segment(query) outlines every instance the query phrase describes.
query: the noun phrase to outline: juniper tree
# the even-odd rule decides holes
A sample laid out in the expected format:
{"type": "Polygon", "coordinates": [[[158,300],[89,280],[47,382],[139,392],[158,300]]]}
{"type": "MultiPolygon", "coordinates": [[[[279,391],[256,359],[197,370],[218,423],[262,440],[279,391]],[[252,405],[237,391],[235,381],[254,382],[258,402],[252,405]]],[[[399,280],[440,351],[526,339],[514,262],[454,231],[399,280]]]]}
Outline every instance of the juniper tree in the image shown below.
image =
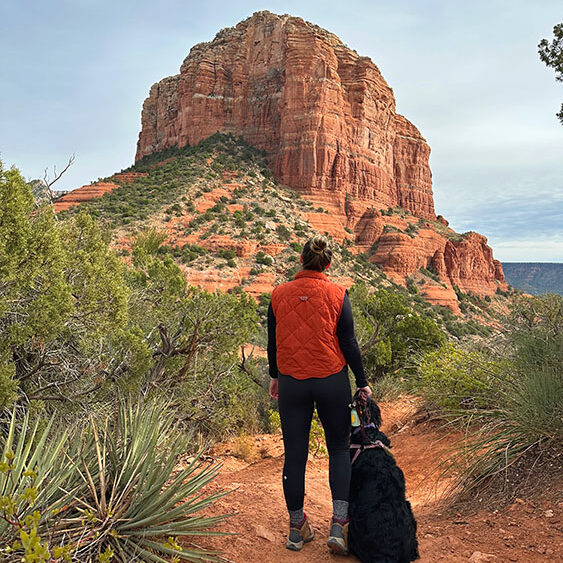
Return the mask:
{"type": "MultiPolygon", "coordinates": [[[[550,42],[546,39],[542,39],[538,45],[538,50],[541,61],[545,63],[547,67],[551,67],[555,70],[556,80],[562,82],[563,82],[563,23],[560,23],[554,26],[553,31],[554,39],[550,42]]],[[[557,117],[563,125],[563,103],[557,117]]]]}

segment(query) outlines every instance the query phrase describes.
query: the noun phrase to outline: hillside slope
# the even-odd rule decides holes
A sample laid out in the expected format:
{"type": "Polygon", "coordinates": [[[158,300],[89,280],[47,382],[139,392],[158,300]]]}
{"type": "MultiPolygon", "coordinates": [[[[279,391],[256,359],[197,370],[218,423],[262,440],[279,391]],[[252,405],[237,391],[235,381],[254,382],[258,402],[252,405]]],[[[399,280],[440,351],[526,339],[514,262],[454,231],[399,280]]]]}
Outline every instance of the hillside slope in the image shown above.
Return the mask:
{"type": "Polygon", "coordinates": [[[245,142],[262,150],[275,178],[329,212],[341,231],[346,229],[395,280],[403,285],[422,268],[435,270],[447,287],[430,287],[428,297],[457,310],[454,287],[465,293],[471,292],[483,297],[506,289],[501,263],[495,259],[485,237],[475,232],[461,237],[449,230],[447,221],[435,213],[429,162],[430,148],[416,126],[396,112],[394,94],[374,62],[350,49],[334,34],[300,18],[261,10],[233,27],[222,29],[212,41],[195,45],[182,64],[179,74],[165,78],[153,86],[143,106],[136,157],[137,161],[164,149],[193,145],[218,132],[240,136],[245,142]],[[387,217],[398,210],[404,220],[390,221],[387,217]]]}
{"type": "MultiPolygon", "coordinates": [[[[189,282],[211,290],[246,291],[258,298],[271,290],[274,285],[292,278],[299,267],[298,257],[303,244],[314,232],[326,233],[334,239],[336,257],[330,271],[330,278],[348,287],[356,281],[362,281],[374,287],[392,287],[408,296],[416,309],[432,316],[452,334],[471,333],[488,334],[507,310],[507,300],[503,292],[484,297],[463,291],[438,272],[429,260],[405,278],[396,275],[396,256],[385,245],[385,239],[372,243],[371,224],[367,223],[358,235],[341,223],[336,215],[293,190],[279,185],[274,179],[261,153],[233,137],[218,134],[195,146],[172,150],[147,157],[130,168],[100,182],[114,187],[99,197],[80,203],[72,191],[58,200],[54,206],[69,207],[58,215],[63,218],[82,209],[103,220],[112,233],[114,244],[125,260],[129,259],[135,235],[142,229],[153,228],[165,233],[166,241],[162,251],[170,252],[181,266],[189,282]]],[[[459,235],[440,222],[422,221],[400,208],[373,211],[378,213],[384,233],[405,238],[423,246],[427,238],[438,238],[444,241],[456,240],[460,245],[473,234],[459,235]]]]}

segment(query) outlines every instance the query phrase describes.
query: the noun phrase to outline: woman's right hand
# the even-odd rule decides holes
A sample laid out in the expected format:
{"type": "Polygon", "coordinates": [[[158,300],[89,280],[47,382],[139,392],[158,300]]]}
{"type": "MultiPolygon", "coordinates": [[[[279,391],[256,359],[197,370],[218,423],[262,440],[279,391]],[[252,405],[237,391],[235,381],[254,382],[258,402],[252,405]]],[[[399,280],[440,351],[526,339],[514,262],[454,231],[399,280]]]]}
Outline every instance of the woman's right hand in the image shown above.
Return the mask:
{"type": "Polygon", "coordinates": [[[372,396],[372,392],[369,386],[369,385],[364,387],[358,388],[358,391],[363,393],[370,397],[372,396]]]}

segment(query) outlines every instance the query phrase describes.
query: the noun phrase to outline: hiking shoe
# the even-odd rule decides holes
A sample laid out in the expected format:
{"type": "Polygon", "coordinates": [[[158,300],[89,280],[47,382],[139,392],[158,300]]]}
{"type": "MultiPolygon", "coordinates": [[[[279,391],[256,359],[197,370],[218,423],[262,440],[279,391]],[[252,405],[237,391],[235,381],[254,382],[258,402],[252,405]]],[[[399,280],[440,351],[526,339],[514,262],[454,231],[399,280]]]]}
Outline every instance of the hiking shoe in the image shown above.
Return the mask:
{"type": "Polygon", "coordinates": [[[309,522],[306,515],[301,525],[297,527],[290,526],[290,532],[286,544],[286,548],[295,551],[300,551],[305,543],[311,542],[314,538],[314,531],[309,522]]]}
{"type": "Polygon", "coordinates": [[[341,555],[348,555],[349,552],[348,547],[348,533],[349,521],[343,524],[333,519],[327,544],[332,554],[341,555]]]}

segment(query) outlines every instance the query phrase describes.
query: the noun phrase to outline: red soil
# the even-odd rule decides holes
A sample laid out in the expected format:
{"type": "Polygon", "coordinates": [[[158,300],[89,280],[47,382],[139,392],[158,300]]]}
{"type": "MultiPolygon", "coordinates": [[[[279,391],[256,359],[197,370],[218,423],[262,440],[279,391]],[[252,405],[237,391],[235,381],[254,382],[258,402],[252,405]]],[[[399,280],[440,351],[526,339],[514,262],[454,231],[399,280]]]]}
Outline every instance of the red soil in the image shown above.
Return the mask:
{"type": "MultiPolygon", "coordinates": [[[[492,561],[497,563],[514,562],[526,563],[563,561],[563,538],[561,532],[563,505],[560,487],[558,497],[554,493],[548,500],[518,500],[500,511],[484,507],[488,499],[476,498],[474,508],[461,514],[447,507],[442,501],[449,482],[440,479],[440,463],[446,456],[457,436],[447,433],[440,427],[428,422],[415,423],[416,400],[405,398],[395,403],[382,405],[385,431],[391,437],[394,454],[406,477],[407,493],[417,518],[421,563],[433,563],[440,561],[451,563],[492,561]]],[[[240,448],[236,441],[218,446],[211,455],[223,463],[222,471],[209,488],[213,491],[220,489],[233,491],[215,503],[212,514],[234,514],[219,529],[236,535],[195,539],[195,543],[201,546],[222,551],[221,561],[243,563],[287,563],[359,561],[352,556],[345,558],[331,556],[325,544],[331,512],[330,492],[328,486],[328,463],[326,459],[310,457],[307,470],[305,509],[316,531],[316,539],[296,554],[284,548],[287,526],[281,479],[283,460],[283,448],[280,435],[263,435],[250,438],[250,454],[245,461],[235,455],[240,448]]],[[[190,538],[184,538],[183,543],[190,544],[190,538]]]]}

